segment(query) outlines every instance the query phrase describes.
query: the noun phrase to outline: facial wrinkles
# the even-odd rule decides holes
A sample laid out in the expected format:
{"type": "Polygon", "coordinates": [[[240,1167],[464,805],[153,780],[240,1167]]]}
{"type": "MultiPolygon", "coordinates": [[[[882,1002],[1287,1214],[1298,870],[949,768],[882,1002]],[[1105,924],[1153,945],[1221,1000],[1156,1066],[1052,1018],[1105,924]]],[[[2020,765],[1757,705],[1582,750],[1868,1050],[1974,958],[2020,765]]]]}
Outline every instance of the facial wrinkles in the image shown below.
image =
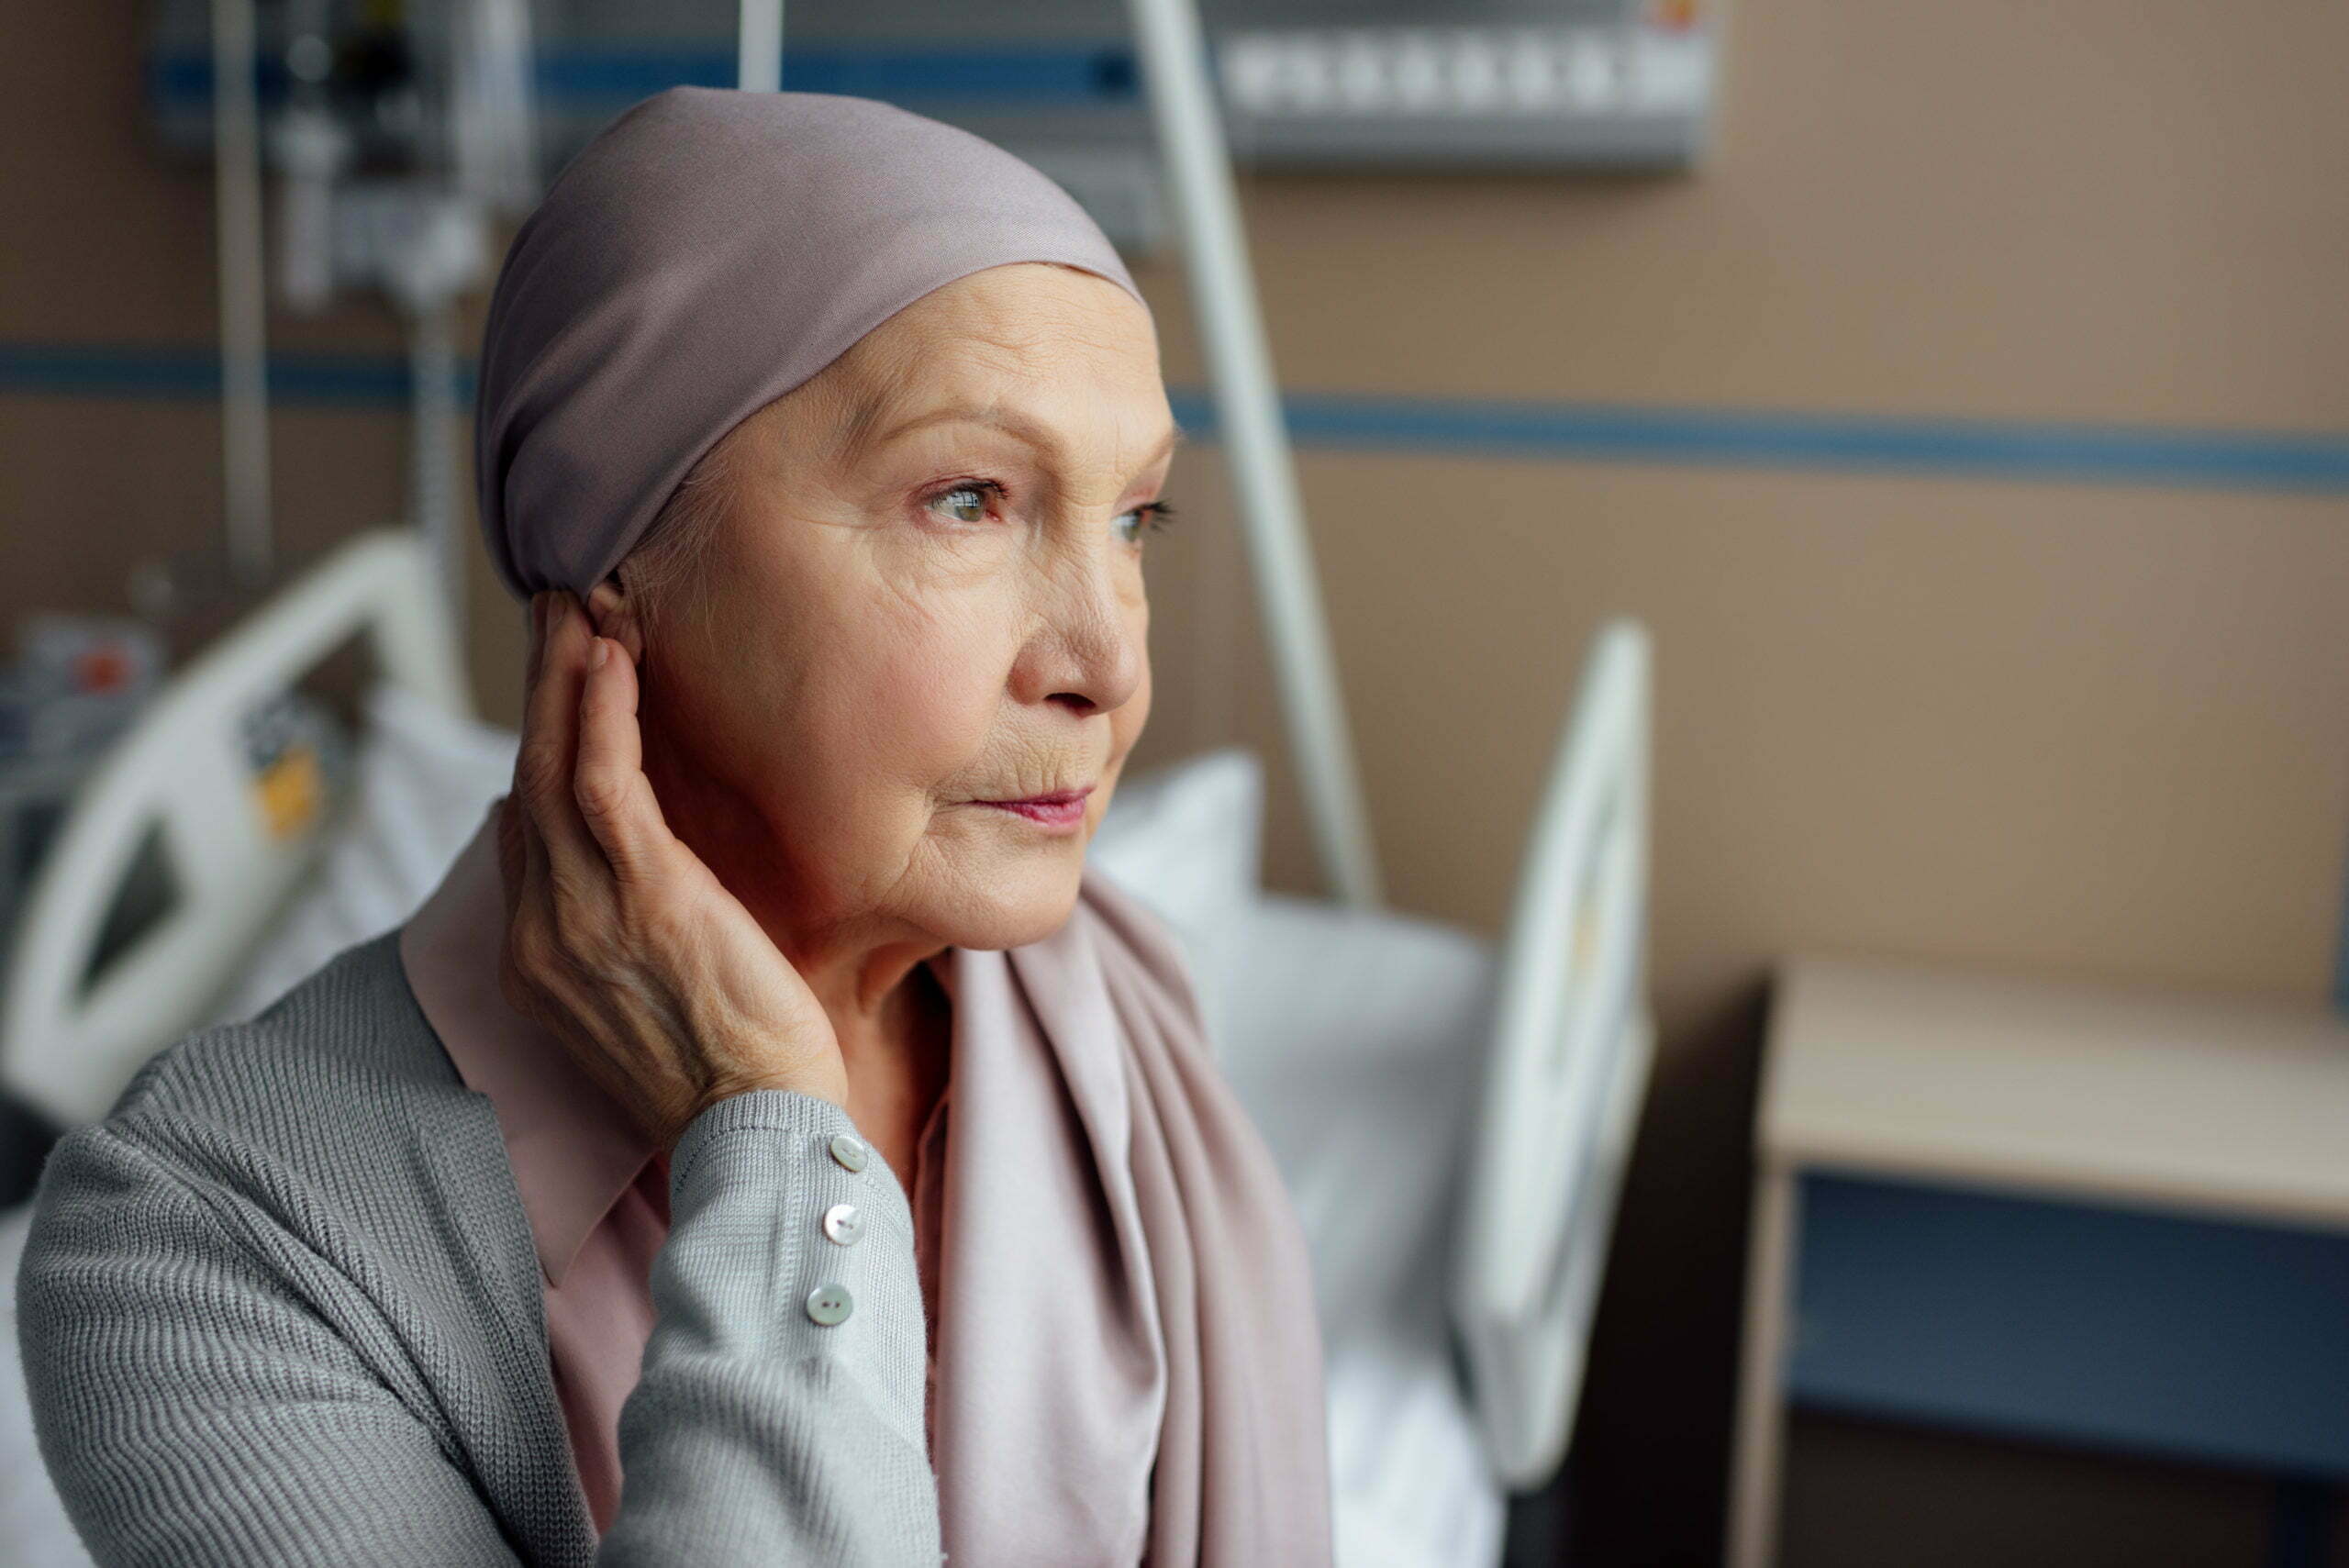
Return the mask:
{"type": "Polygon", "coordinates": [[[1165,429],[1153,348],[1091,308],[1019,309],[981,295],[949,312],[915,312],[881,328],[742,435],[757,444],[744,466],[744,503],[729,522],[743,548],[713,552],[714,592],[732,612],[714,620],[704,669],[734,690],[730,767],[774,840],[802,860],[837,919],[960,908],[984,913],[1001,897],[990,814],[964,804],[1097,781],[1087,818],[1095,822],[1148,707],[1147,614],[1139,554],[1113,517],[1155,494],[1133,467],[1165,429]],[[867,450],[874,433],[950,403],[1016,409],[1053,428],[1068,445],[1050,456],[1005,433],[945,426],[906,439],[907,452],[867,450]],[[997,478],[1024,492],[1008,504],[989,494],[986,522],[965,525],[942,507],[923,518],[924,499],[950,487],[958,471],[997,478]],[[1068,689],[1096,699],[1090,710],[1049,701],[1068,689]]]}
{"type": "MultiPolygon", "coordinates": [[[[883,395],[865,398],[851,429],[869,431],[896,425],[935,406],[1005,406],[1024,409],[1063,432],[1057,462],[1008,434],[963,425],[931,426],[901,439],[918,457],[970,449],[1003,457],[1001,464],[972,459],[976,471],[1008,468],[1020,473],[1011,520],[957,526],[941,518],[919,552],[930,573],[897,581],[909,605],[925,607],[941,575],[965,607],[986,606],[973,617],[991,624],[1021,623],[1009,654],[1038,638],[1062,642],[1080,666],[1110,656],[1130,613],[1142,636],[1146,615],[1138,550],[1099,520],[1134,488],[1134,474],[1119,455],[1145,444],[1127,437],[1130,420],[1104,434],[1097,422],[1058,408],[1033,360],[1054,354],[1066,359],[1065,333],[981,337],[956,350],[954,384],[947,392],[907,408],[895,407],[886,393],[905,393],[910,353],[870,361],[885,384],[883,395]],[[1007,539],[1025,544],[1026,561],[1006,560],[1007,539]]],[[[1006,719],[1039,764],[1021,780],[1030,792],[1066,784],[1071,766],[1066,743],[1035,737],[1013,701],[1006,719]]],[[[1108,367],[1078,366],[1074,373],[1048,379],[1060,384],[1102,385],[1108,367]]],[[[997,784],[998,796],[1019,793],[1011,784],[997,784]]],[[[896,456],[885,454],[884,465],[895,469],[896,456]]],[[[967,631],[977,641],[985,635],[975,625],[967,631]]]]}
{"type": "MultiPolygon", "coordinates": [[[[973,762],[968,736],[983,759],[1000,675],[1010,656],[1000,645],[1018,622],[1016,605],[1005,602],[1013,580],[923,541],[908,518],[826,506],[824,519],[853,526],[815,531],[813,572],[800,581],[810,615],[793,651],[830,706],[815,726],[835,763],[815,783],[828,816],[867,825],[874,838],[848,871],[856,879],[839,895],[877,910],[907,907],[970,874],[939,847],[930,830],[936,810],[959,796],[940,785],[973,762]]],[[[951,891],[958,900],[977,891],[974,884],[951,891]]],[[[773,830],[792,830],[780,809],[773,830]]]]}

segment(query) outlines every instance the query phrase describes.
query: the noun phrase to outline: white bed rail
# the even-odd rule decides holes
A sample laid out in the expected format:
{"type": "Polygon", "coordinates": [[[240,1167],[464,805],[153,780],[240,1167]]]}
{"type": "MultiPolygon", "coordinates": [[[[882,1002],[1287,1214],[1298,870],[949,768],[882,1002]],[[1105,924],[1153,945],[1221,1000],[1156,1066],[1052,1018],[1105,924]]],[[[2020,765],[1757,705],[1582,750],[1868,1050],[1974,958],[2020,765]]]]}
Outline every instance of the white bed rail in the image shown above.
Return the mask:
{"type": "Polygon", "coordinates": [[[145,1060],[195,1025],[316,851],[316,833],[281,837],[271,829],[241,740],[243,719],[359,633],[367,635],[384,678],[409,686],[462,715],[472,711],[430,548],[415,531],[384,529],[354,538],[251,615],[167,683],[126,738],[94,770],[44,860],[22,909],[0,999],[0,1083],[68,1126],[100,1118],[145,1060]],[[84,985],[110,910],[151,827],[161,829],[175,896],[159,921],[84,985]]]}
{"type": "Polygon", "coordinates": [[[1469,1363],[1471,1386],[1490,1458],[1508,1485],[1520,1491],[1542,1485],[1564,1458],[1581,1387],[1589,1329],[1654,1044],[1644,994],[1651,670],[1649,637],[1638,621],[1617,618],[1595,635],[1525,855],[1507,938],[1482,1112],[1473,1141],[1453,1307],[1469,1363]]]}

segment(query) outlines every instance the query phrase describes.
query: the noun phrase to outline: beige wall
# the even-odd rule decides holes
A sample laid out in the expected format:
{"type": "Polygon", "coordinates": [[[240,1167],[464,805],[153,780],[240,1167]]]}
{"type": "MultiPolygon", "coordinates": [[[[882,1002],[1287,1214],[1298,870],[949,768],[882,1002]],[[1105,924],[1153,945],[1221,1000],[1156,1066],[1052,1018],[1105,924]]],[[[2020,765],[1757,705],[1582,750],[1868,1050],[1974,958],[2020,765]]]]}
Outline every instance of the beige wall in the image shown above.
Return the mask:
{"type": "MultiPolygon", "coordinates": [[[[1392,890],[1399,906],[1493,929],[1583,641],[1604,615],[1637,614],[1656,638],[1655,985],[1665,1045],[1604,1305],[1575,1462],[1586,1562],[1702,1562],[1715,1551],[1742,1243],[1746,1139],[1768,963],[1797,947],[1878,951],[2087,975],[2322,994],[2341,916],[2349,818],[2349,498],[2106,486],[1319,452],[1305,457],[1305,482],[1392,890]]],[[[2131,3],[1847,6],[1789,0],[1735,15],[1719,155],[1694,180],[1256,179],[1249,211],[1280,371],[1296,389],[2343,433],[2349,428],[2349,96],[2338,89],[2349,11],[2131,3]]],[[[2172,1473],[2111,1463],[2074,1487],[2055,1462],[1970,1443],[1868,1442],[1804,1425],[1795,1445],[1790,1561],[1904,1561],[1876,1495],[1976,1522],[2004,1548],[1975,1561],[2076,1561],[2078,1543],[2158,1540],[2182,1494],[2172,1473]]],[[[2259,1562],[2261,1509],[2206,1515],[2195,1562],[2259,1562]]],[[[1290,806],[1275,873],[1308,881],[1290,806]]],[[[1251,733],[1273,733],[1253,678],[1238,683],[1251,733]]],[[[1173,329],[1179,281],[1153,275],[1173,329]]],[[[1170,373],[1196,383],[1196,363],[1178,343],[1170,373]]]]}
{"type": "MultiPolygon", "coordinates": [[[[1520,840],[1591,628],[1620,612],[1650,625],[1658,660],[1653,975],[1665,1044],[1602,1316],[1575,1463],[1584,1562],[1703,1562],[1717,1541],[1744,1214],[1745,1138],[1769,962],[1798,946],[1878,951],[2072,973],[2321,994],[2342,906],[2349,820],[2349,497],[1310,450],[1302,473],[1392,898],[1400,908],[1497,930],[1520,840]]],[[[1258,177],[1245,192],[1279,370],[1296,389],[2349,433],[2348,9],[2309,3],[2223,8],[2178,0],[1852,5],[1782,0],[1735,16],[1719,156],[1693,179],[1258,177]]],[[[142,144],[128,8],[31,12],[0,64],[0,339],[202,343],[210,334],[207,193],[200,177],[160,169],[142,144]]],[[[0,617],[36,604],[106,605],[138,555],[208,538],[219,513],[208,405],[0,397],[0,617]]],[[[2030,1453],[1858,1437],[1839,1427],[1796,1443],[1798,1558],[1894,1561],[1898,1521],[1837,1501],[1892,1493],[2005,1522],[2022,1552],[2072,1541],[2086,1516],[2132,1540],[2181,1496],[2169,1473],[2110,1467],[2075,1488],[2030,1453]]],[[[1145,761],[1237,737],[1279,752],[1217,455],[1187,453],[1170,489],[1187,516],[1152,545],[1160,701],[1145,761]]],[[[387,413],[297,410],[276,418],[279,500],[289,548],[311,547],[384,513],[398,492],[401,430],[387,413]]],[[[476,579],[484,702],[510,715],[514,616],[476,579]]],[[[1200,384],[1179,274],[1143,265],[1177,384],[1200,384]]],[[[281,326],[279,342],[389,352],[396,339],[381,313],[281,326]]],[[[2256,1562],[2259,1512],[2231,1492],[2200,1518],[2213,1562],[2256,1562]]],[[[1313,886],[1292,792],[1275,796],[1270,880],[1313,886]]]]}

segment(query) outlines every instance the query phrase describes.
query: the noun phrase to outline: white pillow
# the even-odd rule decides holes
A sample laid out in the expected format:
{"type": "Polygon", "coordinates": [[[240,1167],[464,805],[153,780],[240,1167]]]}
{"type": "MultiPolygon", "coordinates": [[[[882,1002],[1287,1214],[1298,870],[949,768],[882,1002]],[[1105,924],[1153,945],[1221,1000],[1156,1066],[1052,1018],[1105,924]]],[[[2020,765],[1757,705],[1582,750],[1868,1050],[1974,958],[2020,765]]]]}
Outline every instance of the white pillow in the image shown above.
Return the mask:
{"type": "Polygon", "coordinates": [[[1252,751],[1236,745],[1205,753],[1121,782],[1088,849],[1088,860],[1164,920],[1186,956],[1212,1050],[1220,1058],[1231,1029],[1240,946],[1260,888],[1260,852],[1264,786],[1262,762],[1252,751]]]}

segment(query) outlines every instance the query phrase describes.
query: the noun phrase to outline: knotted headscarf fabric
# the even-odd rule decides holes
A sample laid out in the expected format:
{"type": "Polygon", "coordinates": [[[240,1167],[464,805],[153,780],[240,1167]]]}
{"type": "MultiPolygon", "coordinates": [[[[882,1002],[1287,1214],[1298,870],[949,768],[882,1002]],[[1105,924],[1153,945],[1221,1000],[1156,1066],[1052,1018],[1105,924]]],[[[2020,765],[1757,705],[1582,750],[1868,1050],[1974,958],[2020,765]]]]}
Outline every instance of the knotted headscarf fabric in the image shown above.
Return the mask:
{"type": "Polygon", "coordinates": [[[1021,261],[1053,261],[1092,272],[1141,297],[1111,244],[1076,201],[1033,166],[975,135],[879,101],[839,95],[751,92],[678,86],[638,103],[598,134],[561,173],[513,239],[494,290],[480,359],[474,444],[480,520],[497,574],[517,598],[553,586],[584,595],[627,555],[697,458],[744,417],[808,380],[890,316],[938,287],[988,267],[1021,261]]]}

